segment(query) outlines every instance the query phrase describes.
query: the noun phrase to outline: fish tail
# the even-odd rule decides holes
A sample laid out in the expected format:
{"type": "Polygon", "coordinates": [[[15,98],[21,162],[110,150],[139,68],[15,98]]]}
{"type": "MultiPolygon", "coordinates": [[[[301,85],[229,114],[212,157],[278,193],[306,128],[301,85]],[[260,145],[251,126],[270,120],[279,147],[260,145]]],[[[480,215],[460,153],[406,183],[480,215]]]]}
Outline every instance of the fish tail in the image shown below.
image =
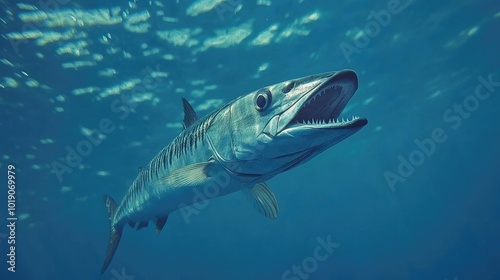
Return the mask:
{"type": "Polygon", "coordinates": [[[116,202],[109,196],[105,194],[104,198],[105,204],[107,208],[108,216],[110,224],[110,236],[104,263],[101,270],[101,274],[105,272],[109,265],[114,255],[119,243],[122,234],[123,226],[119,226],[115,224],[113,224],[113,220],[117,206],[116,202]]]}

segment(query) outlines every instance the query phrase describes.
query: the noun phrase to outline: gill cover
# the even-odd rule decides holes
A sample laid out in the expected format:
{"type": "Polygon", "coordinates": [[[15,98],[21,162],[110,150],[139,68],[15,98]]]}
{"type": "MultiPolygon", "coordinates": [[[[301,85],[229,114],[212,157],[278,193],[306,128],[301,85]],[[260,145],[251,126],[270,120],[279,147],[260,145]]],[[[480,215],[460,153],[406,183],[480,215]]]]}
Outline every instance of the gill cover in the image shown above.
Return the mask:
{"type": "Polygon", "coordinates": [[[366,120],[341,121],[337,122],[340,114],[357,89],[357,76],[353,71],[349,70],[324,73],[287,81],[263,88],[241,97],[225,105],[212,114],[213,118],[207,132],[208,143],[215,159],[231,174],[246,182],[250,182],[259,178],[265,180],[293,167],[306,162],[321,152],[351,135],[357,131],[366,124],[366,120]]]}
{"type": "Polygon", "coordinates": [[[231,174],[243,181],[247,182],[251,182],[258,179],[261,174],[248,172],[252,168],[248,168],[255,160],[263,158],[259,151],[265,146],[257,140],[257,136],[261,133],[266,124],[271,104],[272,96],[269,90],[260,90],[241,97],[225,105],[216,112],[206,133],[208,142],[214,158],[231,174]]]}

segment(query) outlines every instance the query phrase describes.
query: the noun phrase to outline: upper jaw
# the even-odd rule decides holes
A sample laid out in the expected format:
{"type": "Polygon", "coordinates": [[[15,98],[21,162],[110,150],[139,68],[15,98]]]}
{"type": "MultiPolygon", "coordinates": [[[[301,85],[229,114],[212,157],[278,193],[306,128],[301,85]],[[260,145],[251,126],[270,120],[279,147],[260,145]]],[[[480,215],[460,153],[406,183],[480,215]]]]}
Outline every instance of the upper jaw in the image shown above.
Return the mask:
{"type": "Polygon", "coordinates": [[[368,123],[366,119],[353,116],[351,119],[345,120],[339,118],[340,114],[354,94],[358,87],[358,81],[357,76],[353,70],[344,70],[343,71],[327,73],[315,76],[321,81],[317,86],[299,96],[297,101],[291,107],[280,114],[278,122],[276,126],[276,134],[290,134],[307,129],[360,129],[368,123]]]}

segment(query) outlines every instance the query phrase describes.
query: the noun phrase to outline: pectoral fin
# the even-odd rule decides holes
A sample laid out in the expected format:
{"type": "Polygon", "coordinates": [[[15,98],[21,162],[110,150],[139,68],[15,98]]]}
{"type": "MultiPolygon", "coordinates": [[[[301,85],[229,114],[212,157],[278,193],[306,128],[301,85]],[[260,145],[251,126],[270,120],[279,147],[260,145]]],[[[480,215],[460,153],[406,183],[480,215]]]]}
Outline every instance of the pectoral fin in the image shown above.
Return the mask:
{"type": "Polygon", "coordinates": [[[204,184],[209,177],[207,174],[209,169],[214,163],[213,161],[207,161],[209,162],[198,163],[186,166],[175,170],[156,181],[156,184],[161,185],[166,185],[179,187],[196,186],[200,186],[204,184]]]}
{"type": "Polygon", "coordinates": [[[254,206],[260,213],[269,218],[274,219],[278,217],[279,210],[278,203],[274,194],[265,183],[259,183],[253,187],[244,189],[242,191],[247,198],[252,202],[254,206]]]}
{"type": "MultiPolygon", "coordinates": [[[[206,162],[189,165],[182,168],[177,169],[171,172],[155,181],[153,185],[157,187],[159,192],[161,192],[161,188],[167,186],[173,186],[177,188],[194,187],[198,187],[203,185],[207,183],[212,177],[208,176],[210,169],[215,162],[212,159],[206,162]]],[[[156,226],[156,232],[159,234],[162,230],[168,218],[168,214],[164,216],[160,216],[155,219],[154,223],[156,226]]],[[[137,230],[147,225],[147,221],[141,222],[137,228],[137,230]]]]}

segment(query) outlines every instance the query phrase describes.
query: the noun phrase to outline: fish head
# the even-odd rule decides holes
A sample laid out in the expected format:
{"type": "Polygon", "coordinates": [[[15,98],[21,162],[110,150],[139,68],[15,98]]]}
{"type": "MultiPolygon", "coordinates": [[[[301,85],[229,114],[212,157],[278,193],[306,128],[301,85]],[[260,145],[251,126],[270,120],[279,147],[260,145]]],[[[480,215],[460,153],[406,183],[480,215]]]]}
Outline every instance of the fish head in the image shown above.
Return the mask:
{"type": "Polygon", "coordinates": [[[241,97],[230,103],[220,112],[224,119],[217,135],[211,134],[211,146],[216,159],[232,173],[243,178],[247,177],[249,181],[256,178],[269,178],[303,163],[358,131],[367,124],[367,119],[354,116],[347,120],[342,120],[340,116],[346,105],[358,88],[358,81],[356,73],[351,69],[314,75],[287,81],[263,88],[241,97]]]}

